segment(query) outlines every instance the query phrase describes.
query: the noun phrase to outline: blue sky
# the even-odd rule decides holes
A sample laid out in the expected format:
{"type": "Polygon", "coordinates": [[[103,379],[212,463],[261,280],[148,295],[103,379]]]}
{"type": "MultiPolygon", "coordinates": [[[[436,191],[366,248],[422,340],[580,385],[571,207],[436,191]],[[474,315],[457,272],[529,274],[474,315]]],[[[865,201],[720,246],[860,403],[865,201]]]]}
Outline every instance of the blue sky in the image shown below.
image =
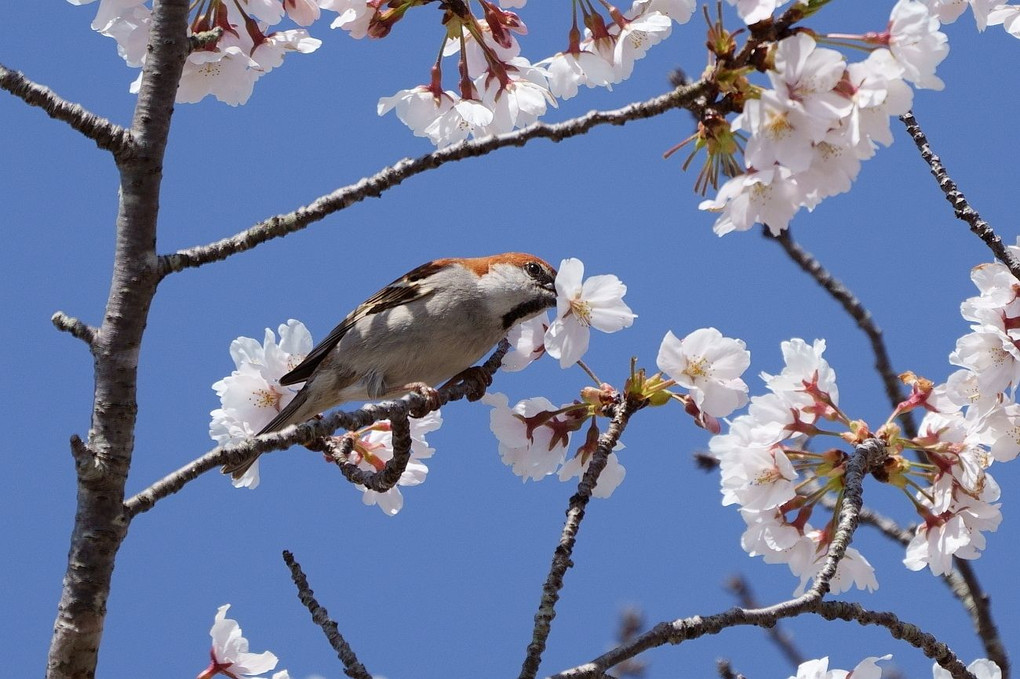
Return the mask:
{"type": "MultiPolygon", "coordinates": [[[[661,153],[692,132],[688,113],[674,113],[554,144],[545,141],[443,166],[294,234],[223,262],[168,277],[155,298],[141,355],[138,430],[128,493],[135,492],[211,448],[208,412],[219,405],[210,385],[232,369],[229,342],[297,318],[320,339],[357,303],[406,270],[436,257],[528,250],[554,262],[578,256],[592,273],[615,273],[630,287],[626,299],[638,317],[631,330],[594,337],[586,362],[605,380],[622,385],[631,355],[651,369],[663,334],[710,326],[745,340],[753,355],[747,381],[760,394],[757,371],[779,371],[781,340],[826,337],[844,408],[862,419],[881,423],[889,410],[865,338],[833,302],[756,231],[716,238],[677,156],[664,162],[661,153]]],[[[279,552],[293,550],[316,592],[371,672],[389,677],[513,676],[519,667],[572,486],[554,480],[523,484],[500,461],[485,405],[460,402],[445,409],[426,484],[405,490],[405,509],[394,519],[361,504],[360,495],[316,454],[298,448],[266,458],[258,491],[234,490],[220,474],[209,473],[134,522],[118,558],[98,673],[105,676],[193,677],[207,663],[208,631],[218,606],[228,602],[255,650],[272,649],[293,677],[340,674],[337,659],[296,598],[279,552]]],[[[0,272],[0,296],[12,329],[2,375],[7,388],[0,498],[7,551],[0,605],[8,622],[6,664],[13,676],[42,669],[66,561],[75,490],[68,436],[89,430],[91,360],[83,344],[54,330],[48,318],[58,309],[98,325],[108,293],[118,178],[110,158],[76,133],[5,94],[0,97],[4,159],[0,166],[6,261],[0,272]]],[[[321,23],[312,30],[325,44],[313,55],[295,55],[259,82],[249,104],[235,109],[210,100],[175,110],[161,201],[159,251],[215,241],[430,148],[391,116],[376,117],[376,99],[425,80],[436,40],[436,13],[426,8],[381,41],[355,41],[321,23]]],[[[674,408],[641,411],[624,435],[627,478],[610,500],[594,500],[584,524],[541,671],[548,674],[588,660],[609,648],[622,608],[640,606],[650,623],[725,610],[736,603],[723,587],[730,576],[743,573],[766,604],[786,598],[797,584],[785,567],[747,558],[738,545],[742,524],[733,508],[720,506],[717,477],[695,469],[691,454],[707,447],[707,436],[674,408]]],[[[855,189],[793,219],[793,235],[859,296],[883,329],[895,367],[942,381],[951,370],[945,358],[966,327],[958,304],[973,293],[968,271],[992,255],[951,212],[901,126],[894,122],[895,144],[865,163],[855,189]]],[[[968,199],[1008,243],[1015,242],[1018,42],[995,27],[979,36],[969,15],[947,28],[952,52],[939,69],[947,90],[916,92],[913,110],[968,199]]],[[[126,88],[135,75],[116,55],[114,43],[88,29],[95,9],[51,1],[7,6],[0,62],[119,123],[128,124],[134,101],[126,88]]],[[[902,567],[902,549],[863,528],[854,542],[876,566],[880,590],[842,596],[871,608],[894,611],[939,636],[968,660],[982,654],[962,609],[938,579],[902,567]]],[[[736,629],[715,637],[647,653],[651,677],[713,675],[717,656],[753,677],[784,677],[793,672],[759,629],[736,629]]],[[[672,67],[696,75],[704,68],[703,24],[696,19],[638,63],[634,77],[610,92],[589,90],[549,114],[550,122],[663,93],[672,67]]],[[[1012,465],[993,469],[1002,490],[1004,522],[975,566],[1007,643],[1018,639],[1020,598],[1015,583],[1020,475],[1012,465]]],[[[832,656],[832,666],[850,669],[864,656],[894,653],[893,663],[911,678],[930,676],[927,658],[879,630],[801,618],[784,625],[806,657],[832,656]]],[[[584,374],[545,360],[518,374],[498,374],[493,387],[516,400],[537,394],[566,403],[587,383],[584,374]]],[[[531,29],[525,52],[536,59],[562,47],[570,3],[533,3],[521,13],[531,29]]],[[[845,32],[882,29],[892,3],[831,3],[812,26],[845,32]]],[[[870,482],[865,500],[907,525],[914,517],[894,490],[870,482]]]]}

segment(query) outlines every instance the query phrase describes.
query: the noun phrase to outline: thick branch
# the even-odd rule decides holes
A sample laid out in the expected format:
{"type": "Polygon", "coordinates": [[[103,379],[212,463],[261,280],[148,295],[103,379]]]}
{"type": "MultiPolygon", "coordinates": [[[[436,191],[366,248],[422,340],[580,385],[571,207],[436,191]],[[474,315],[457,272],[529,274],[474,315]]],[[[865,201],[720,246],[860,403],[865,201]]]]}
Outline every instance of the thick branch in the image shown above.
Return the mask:
{"type": "Polygon", "coordinates": [[[912,112],[899,116],[919,150],[922,157],[929,166],[932,174],[949,203],[953,206],[956,217],[967,223],[972,231],[991,249],[996,258],[1006,265],[1016,278],[1020,279],[1020,262],[1012,255],[992,229],[970,205],[949,174],[939,157],[933,151],[924,133],[912,112]]]}
{"type": "Polygon", "coordinates": [[[299,600],[309,611],[313,620],[323,631],[332,648],[336,651],[339,658],[343,664],[345,673],[353,679],[372,679],[372,676],[360,662],[353,650],[338,630],[337,623],[329,618],[328,611],[317,602],[299,563],[295,560],[292,553],[285,550],[283,554],[283,559],[291,571],[292,579],[297,587],[299,600]]]}
{"type": "Polygon", "coordinates": [[[64,122],[96,143],[98,147],[120,155],[131,147],[131,136],[130,132],[106,119],[90,112],[80,105],[66,101],[49,89],[26,78],[22,73],[8,69],[0,63],[0,89],[6,90],[30,105],[38,107],[45,111],[50,117],[64,122]]]}
{"type": "MultiPolygon", "coordinates": [[[[125,513],[130,517],[149,510],[160,500],[180,491],[185,485],[202,474],[225,464],[233,464],[249,458],[255,454],[263,454],[288,448],[295,444],[312,445],[319,439],[331,436],[339,429],[354,431],[385,419],[406,418],[408,413],[429,407],[425,396],[412,392],[399,399],[368,405],[351,412],[339,411],[283,431],[215,448],[156,482],[124,502],[125,513]]],[[[463,382],[438,389],[438,403],[443,405],[477,393],[477,384],[463,382]]],[[[509,344],[504,340],[480,368],[492,375],[498,369],[504,355],[509,349],[509,344]]]]}
{"type": "MultiPolygon", "coordinates": [[[[155,248],[158,210],[164,154],[177,86],[187,53],[186,29],[189,0],[157,0],[153,5],[149,49],[133,119],[131,153],[115,153],[120,174],[120,194],[111,285],[100,331],[92,337],[95,379],[93,410],[87,450],[95,456],[94,465],[78,465],[77,504],[67,563],[47,664],[47,679],[93,679],[107,610],[111,579],[117,552],[127,533],[129,518],[123,509],[124,492],[133,453],[137,408],[137,377],[139,352],[150,306],[158,283],[155,248]]],[[[115,151],[123,151],[127,142],[116,144],[106,136],[114,133],[107,124],[75,114],[70,106],[37,90],[35,95],[50,114],[74,123],[115,151]]]]}
{"type": "Polygon", "coordinates": [[[652,117],[673,109],[693,106],[708,87],[703,80],[658,97],[610,111],[593,111],[574,119],[555,124],[537,123],[521,130],[484,139],[462,142],[413,159],[404,159],[354,184],[336,190],[293,212],[272,217],[228,238],[206,245],[178,251],[160,258],[160,276],[210,263],[253,248],[262,243],[303,229],[312,223],[370,197],[376,197],[411,177],[453,161],[485,155],[502,147],[519,147],[536,138],[546,138],[556,142],[585,133],[597,126],[605,124],[622,125],[630,121],[652,117]]]}
{"type": "Polygon", "coordinates": [[[610,454],[618,442],[632,414],[642,407],[644,403],[631,399],[625,399],[613,406],[615,411],[608,430],[599,437],[598,445],[580,482],[576,493],[570,498],[566,520],[559,543],[554,553],[550,570],[544,583],[539,607],[536,613],[532,640],[529,644],[519,679],[532,679],[536,676],[551,628],[551,623],[556,614],[555,609],[566,571],[573,565],[571,558],[578,531],[593,490],[610,454]]]}
{"type": "MultiPolygon", "coordinates": [[[[819,261],[792,239],[789,229],[774,237],[765,229],[765,236],[779,243],[790,258],[836,300],[851,317],[868,338],[875,358],[875,368],[882,380],[889,400],[894,410],[905,398],[901,388],[902,384],[893,368],[882,336],[882,332],[867,309],[846,286],[821,265],[819,261]]],[[[899,418],[905,434],[909,439],[917,435],[917,425],[911,412],[905,412],[899,418]]]]}

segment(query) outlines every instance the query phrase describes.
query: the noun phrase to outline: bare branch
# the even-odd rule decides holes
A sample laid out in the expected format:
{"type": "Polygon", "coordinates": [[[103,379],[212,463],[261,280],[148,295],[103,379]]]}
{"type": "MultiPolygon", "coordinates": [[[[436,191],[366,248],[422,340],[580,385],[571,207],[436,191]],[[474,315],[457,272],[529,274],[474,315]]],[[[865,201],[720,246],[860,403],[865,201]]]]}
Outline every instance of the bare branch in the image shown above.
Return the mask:
{"type": "Polygon", "coordinates": [[[994,231],[969,204],[965,197],[951,177],[939,157],[933,151],[924,133],[912,112],[899,116],[925,161],[929,165],[931,173],[948,201],[953,207],[956,217],[969,225],[971,230],[991,249],[996,258],[1006,265],[1016,278],[1020,279],[1020,262],[1008,250],[994,231]]]}
{"type": "Polygon", "coordinates": [[[303,229],[312,223],[370,197],[376,197],[411,177],[453,161],[482,156],[503,147],[521,147],[532,139],[546,138],[556,142],[585,133],[594,127],[605,124],[622,125],[630,121],[652,117],[676,108],[692,107],[708,88],[706,81],[699,81],[655,98],[609,111],[592,111],[582,116],[556,124],[537,123],[521,130],[479,140],[465,141],[414,159],[406,158],[356,183],[336,190],[293,212],[272,217],[232,236],[210,244],[178,251],[160,258],[160,276],[210,263],[253,248],[262,243],[303,229]]]}
{"type": "Polygon", "coordinates": [[[956,571],[946,574],[945,578],[972,618],[976,631],[984,646],[987,658],[995,662],[1000,667],[1002,679],[1010,679],[1010,665],[1009,656],[992,616],[990,596],[983,590],[969,561],[953,557],[956,571]],[[962,582],[956,583],[958,577],[962,582]]]}
{"type": "MultiPolygon", "coordinates": [[[[778,624],[765,628],[766,634],[788,661],[795,668],[805,661],[805,657],[796,646],[790,636],[783,631],[778,624]]],[[[731,578],[727,584],[727,588],[736,595],[742,608],[749,609],[758,608],[759,604],[756,600],[746,579],[739,575],[731,578]]]]}
{"type": "Polygon", "coordinates": [[[41,108],[52,118],[65,122],[74,129],[95,142],[99,148],[118,154],[124,153],[131,147],[132,137],[128,130],[102,117],[88,111],[79,104],[68,102],[49,89],[30,80],[20,72],[9,69],[0,64],[0,89],[6,90],[30,105],[41,108]]]}
{"type": "Polygon", "coordinates": [[[611,452],[618,442],[632,414],[644,406],[643,402],[632,399],[624,399],[612,406],[614,413],[607,431],[600,436],[598,445],[580,482],[576,493],[570,498],[566,521],[557,547],[554,552],[551,568],[544,583],[539,607],[536,613],[532,639],[529,644],[519,679],[532,679],[536,676],[551,628],[551,623],[556,614],[555,607],[566,571],[573,565],[571,557],[577,534],[592,492],[611,452]]]}
{"type": "Polygon", "coordinates": [[[297,587],[299,600],[310,611],[314,623],[321,627],[332,648],[337,652],[339,658],[343,664],[345,673],[353,679],[372,679],[372,676],[360,662],[353,650],[341,634],[335,621],[329,618],[327,610],[317,602],[299,563],[294,558],[290,551],[284,550],[283,559],[291,571],[292,579],[297,587]]]}
{"type": "Polygon", "coordinates": [[[725,659],[721,659],[717,661],[717,672],[720,678],[721,679],[746,679],[743,675],[734,671],[729,660],[725,659]]]}
{"type": "MultiPolygon", "coordinates": [[[[884,446],[879,439],[868,439],[857,446],[846,464],[843,499],[836,529],[824,564],[811,588],[799,597],[764,608],[750,609],[739,608],[704,618],[700,616],[669,622],[660,623],[644,634],[588,663],[554,676],[562,679],[599,676],[610,668],[648,649],[667,644],[676,644],[708,634],[714,634],[734,625],[753,625],[769,627],[782,618],[792,617],[807,612],[819,612],[825,607],[822,598],[829,591],[829,583],[853,536],[862,504],[862,489],[864,476],[875,466],[880,464],[886,455],[884,446]]],[[[940,657],[946,658],[946,653],[952,655],[943,644],[938,650],[940,657]]],[[[967,676],[966,669],[957,662],[957,669],[965,673],[956,679],[967,676]]]]}
{"type": "MultiPolygon", "coordinates": [[[[370,404],[351,412],[337,411],[322,418],[286,428],[282,431],[215,448],[166,476],[124,502],[124,509],[130,518],[149,510],[160,500],[180,491],[185,485],[202,474],[225,464],[235,464],[252,456],[286,449],[296,444],[310,445],[316,450],[315,442],[319,439],[331,436],[339,429],[354,431],[385,419],[406,418],[409,411],[429,408],[428,399],[420,393],[412,392],[399,399],[370,404]]],[[[443,405],[477,393],[477,385],[471,381],[441,387],[438,391],[438,404],[443,405]]],[[[509,349],[509,345],[504,339],[494,352],[479,369],[491,375],[499,368],[502,358],[509,349]]]]}
{"type": "Polygon", "coordinates": [[[739,608],[709,616],[697,616],[660,623],[625,646],[618,647],[589,662],[553,675],[550,679],[591,679],[602,676],[607,669],[650,649],[668,644],[675,645],[711,634],[717,634],[730,627],[749,625],[768,627],[779,619],[793,617],[806,613],[818,615],[828,620],[839,619],[865,625],[876,625],[886,628],[893,638],[903,640],[920,650],[950,672],[954,679],[976,679],[951,649],[933,635],[913,624],[902,621],[894,613],[871,611],[853,603],[816,600],[803,607],[788,606],[792,601],[762,609],[747,609],[739,608]]]}
{"type": "MultiPolygon", "coordinates": [[[[793,240],[789,229],[774,237],[765,229],[766,237],[779,243],[790,258],[836,300],[851,317],[868,338],[875,358],[875,368],[882,380],[891,406],[895,409],[905,398],[901,388],[902,384],[893,368],[882,336],[882,332],[867,309],[845,285],[824,268],[816,258],[793,240]]],[[[911,438],[917,435],[917,425],[911,412],[904,412],[899,418],[905,434],[911,438]]]]}
{"type": "Polygon", "coordinates": [[[51,318],[51,321],[57,329],[68,333],[92,347],[95,341],[97,329],[88,325],[76,318],[71,317],[60,311],[56,311],[51,318]]]}

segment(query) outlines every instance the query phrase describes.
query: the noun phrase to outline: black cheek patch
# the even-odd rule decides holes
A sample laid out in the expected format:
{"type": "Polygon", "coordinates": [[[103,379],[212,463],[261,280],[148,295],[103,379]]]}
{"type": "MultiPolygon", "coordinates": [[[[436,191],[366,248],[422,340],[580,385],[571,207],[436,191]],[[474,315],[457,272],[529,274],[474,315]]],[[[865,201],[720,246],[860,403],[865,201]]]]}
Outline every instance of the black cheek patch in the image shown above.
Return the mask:
{"type": "Polygon", "coordinates": [[[537,298],[523,303],[517,306],[512,309],[502,317],[503,329],[508,330],[518,322],[527,317],[532,316],[543,310],[551,307],[555,305],[556,299],[555,295],[551,294],[543,298],[537,298]]]}

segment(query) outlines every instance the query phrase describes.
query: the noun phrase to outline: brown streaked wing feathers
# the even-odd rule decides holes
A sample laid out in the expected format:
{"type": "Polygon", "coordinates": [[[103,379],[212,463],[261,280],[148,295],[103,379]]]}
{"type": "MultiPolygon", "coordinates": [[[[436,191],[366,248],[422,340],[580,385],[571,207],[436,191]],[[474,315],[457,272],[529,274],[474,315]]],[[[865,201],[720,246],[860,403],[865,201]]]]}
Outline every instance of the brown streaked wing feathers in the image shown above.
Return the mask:
{"type": "Polygon", "coordinates": [[[279,383],[285,386],[308,380],[322,361],[335,347],[356,322],[369,315],[383,311],[427,296],[433,292],[432,288],[410,286],[407,284],[421,280],[445,265],[439,262],[432,262],[418,267],[402,278],[395,281],[373,295],[350,314],[323,339],[305,358],[299,365],[279,379],[279,383]]]}

